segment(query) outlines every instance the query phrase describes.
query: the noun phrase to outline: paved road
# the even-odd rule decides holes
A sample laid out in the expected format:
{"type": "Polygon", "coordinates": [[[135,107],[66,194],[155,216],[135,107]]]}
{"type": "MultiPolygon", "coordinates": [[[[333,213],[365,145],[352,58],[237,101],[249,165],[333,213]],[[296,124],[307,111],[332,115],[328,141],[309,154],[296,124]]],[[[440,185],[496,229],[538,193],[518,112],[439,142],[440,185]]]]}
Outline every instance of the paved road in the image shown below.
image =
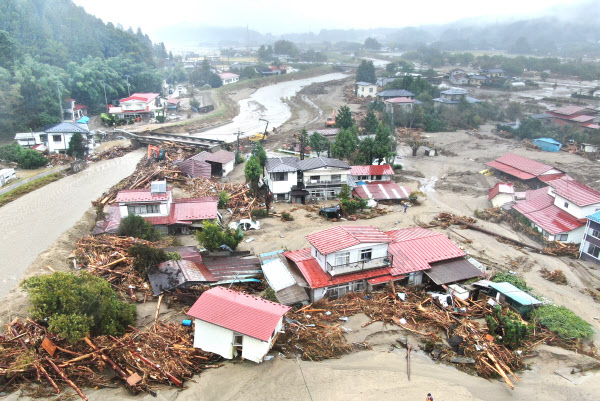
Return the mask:
{"type": "Polygon", "coordinates": [[[27,178],[9,185],[0,188],[0,195],[10,191],[19,187],[25,184],[48,175],[61,171],[68,169],[71,165],[64,165],[58,166],[47,170],[41,173],[27,178]]]}
{"type": "Polygon", "coordinates": [[[41,252],[45,251],[61,234],[73,226],[91,206],[90,202],[101,196],[107,189],[132,173],[136,165],[143,155],[143,151],[136,151],[122,157],[91,164],[86,170],[49,184],[18,199],[0,208],[0,299],[4,297],[19,280],[25,271],[41,252]]]}

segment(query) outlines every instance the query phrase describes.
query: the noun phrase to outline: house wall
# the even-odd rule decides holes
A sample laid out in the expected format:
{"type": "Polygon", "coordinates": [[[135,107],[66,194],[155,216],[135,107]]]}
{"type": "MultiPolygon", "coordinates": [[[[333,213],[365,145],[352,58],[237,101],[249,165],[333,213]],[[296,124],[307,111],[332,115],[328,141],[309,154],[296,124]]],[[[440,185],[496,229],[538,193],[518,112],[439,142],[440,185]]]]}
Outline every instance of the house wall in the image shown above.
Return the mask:
{"type": "Polygon", "coordinates": [[[572,202],[561,196],[554,193],[552,189],[550,189],[551,193],[555,198],[554,203],[556,206],[570,214],[578,219],[582,219],[600,210],[600,203],[598,203],[582,207],[578,206],[572,202]],[[564,205],[568,203],[568,207],[564,205]]]}
{"type": "Polygon", "coordinates": [[[368,86],[358,86],[357,91],[357,97],[375,97],[375,96],[377,92],[377,86],[375,85],[370,85],[368,86]]]}
{"type": "Polygon", "coordinates": [[[499,207],[514,200],[512,194],[500,193],[490,200],[490,202],[494,208],[499,207]]]}
{"type": "Polygon", "coordinates": [[[229,173],[233,171],[235,163],[235,159],[234,159],[229,162],[225,164],[222,165],[223,172],[223,176],[225,176],[229,174],[229,173]]]}
{"type": "Polygon", "coordinates": [[[550,242],[558,239],[560,235],[567,234],[567,239],[560,242],[574,243],[578,244],[582,242],[585,232],[585,225],[574,230],[553,235],[548,235],[547,238],[550,242]]]}
{"type": "Polygon", "coordinates": [[[274,173],[266,174],[266,181],[270,191],[274,194],[286,194],[290,192],[293,185],[297,185],[297,172],[288,172],[288,177],[287,181],[274,181],[273,178],[274,173]]]}
{"type": "Polygon", "coordinates": [[[246,336],[243,337],[242,356],[245,359],[258,363],[262,362],[263,358],[269,351],[273,345],[275,341],[277,334],[282,330],[283,326],[283,316],[279,321],[273,333],[272,334],[269,342],[262,341],[258,339],[252,337],[246,336]]]}
{"type": "MultiPolygon", "coordinates": [[[[350,253],[349,258],[349,263],[354,263],[360,261],[360,254],[361,250],[370,248],[372,251],[371,259],[382,258],[387,256],[388,248],[388,243],[362,243],[355,246],[344,249],[324,256],[322,260],[317,257],[317,260],[324,271],[327,271],[327,263],[335,267],[336,256],[348,252],[350,253]]],[[[311,253],[317,251],[313,249],[311,253]]]]}
{"type": "Polygon", "coordinates": [[[376,176],[368,176],[370,175],[365,176],[353,175],[354,180],[358,182],[359,181],[367,182],[376,181],[390,181],[392,176],[388,175],[382,175],[380,179],[377,179],[376,176]]]}

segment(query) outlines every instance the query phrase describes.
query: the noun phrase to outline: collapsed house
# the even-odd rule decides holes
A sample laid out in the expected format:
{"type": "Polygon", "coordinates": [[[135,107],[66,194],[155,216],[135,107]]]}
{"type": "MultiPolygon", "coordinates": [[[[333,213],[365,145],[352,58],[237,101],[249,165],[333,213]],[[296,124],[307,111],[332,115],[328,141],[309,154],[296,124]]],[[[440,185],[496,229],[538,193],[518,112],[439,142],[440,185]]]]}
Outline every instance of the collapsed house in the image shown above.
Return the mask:
{"type": "Polygon", "coordinates": [[[203,293],[189,310],[187,314],[194,319],[194,347],[220,355],[227,359],[231,359],[239,355],[243,358],[257,363],[261,362],[274,344],[277,337],[283,328],[283,316],[292,308],[263,299],[221,287],[216,287],[203,293]]]}
{"type": "MultiPolygon", "coordinates": [[[[280,269],[287,269],[289,274],[277,271],[277,275],[285,275],[287,287],[299,286],[306,290],[312,303],[326,296],[332,298],[340,297],[349,292],[366,290],[391,281],[406,285],[417,285],[426,280],[438,285],[445,285],[481,276],[485,273],[473,265],[462,250],[441,233],[416,227],[385,232],[371,226],[338,226],[306,236],[312,247],[283,253],[287,261],[278,265],[280,269]]],[[[282,280],[269,270],[265,270],[263,265],[264,274],[269,282],[282,280]]]]}

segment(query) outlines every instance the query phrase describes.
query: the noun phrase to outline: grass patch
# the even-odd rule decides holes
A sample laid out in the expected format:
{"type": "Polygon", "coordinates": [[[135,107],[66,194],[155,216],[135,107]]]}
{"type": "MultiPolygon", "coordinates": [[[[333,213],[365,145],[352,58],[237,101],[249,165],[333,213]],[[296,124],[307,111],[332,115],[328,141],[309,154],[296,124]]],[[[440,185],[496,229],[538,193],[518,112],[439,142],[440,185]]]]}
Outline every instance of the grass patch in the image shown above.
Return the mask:
{"type": "Polygon", "coordinates": [[[0,207],[5,205],[13,201],[26,194],[42,187],[60,179],[64,177],[61,172],[57,172],[40,178],[18,187],[13,190],[1,195],[0,196],[0,207]]]}
{"type": "Polygon", "coordinates": [[[565,307],[553,305],[545,305],[534,310],[534,319],[538,322],[563,339],[573,339],[590,337],[594,332],[590,324],[565,307]]]}

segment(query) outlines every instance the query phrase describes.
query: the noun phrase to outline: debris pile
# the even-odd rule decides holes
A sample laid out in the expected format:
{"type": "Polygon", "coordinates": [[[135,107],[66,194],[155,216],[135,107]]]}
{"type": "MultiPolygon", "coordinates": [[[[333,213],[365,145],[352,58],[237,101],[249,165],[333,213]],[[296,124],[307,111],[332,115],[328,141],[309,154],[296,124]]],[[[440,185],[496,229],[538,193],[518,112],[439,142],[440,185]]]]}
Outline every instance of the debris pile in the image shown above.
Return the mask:
{"type": "Polygon", "coordinates": [[[264,203],[261,204],[258,199],[251,195],[249,187],[243,183],[221,183],[210,180],[204,177],[196,177],[198,178],[188,179],[181,185],[184,190],[193,197],[218,196],[220,192],[227,192],[229,195],[229,200],[227,206],[231,211],[233,220],[239,217],[246,217],[252,219],[251,211],[258,207],[264,207],[264,203]]]}
{"type": "Polygon", "coordinates": [[[544,249],[544,253],[555,256],[568,256],[572,258],[579,258],[579,245],[572,243],[565,243],[557,241],[553,241],[548,243],[544,249]]]}
{"type": "Polygon", "coordinates": [[[124,156],[126,154],[134,150],[134,147],[131,145],[127,146],[118,146],[112,147],[102,152],[93,154],[89,156],[89,160],[94,161],[98,161],[111,159],[124,156]]]}
{"type": "Polygon", "coordinates": [[[430,226],[438,226],[443,228],[447,228],[452,225],[459,224],[460,226],[459,220],[472,224],[474,224],[477,220],[473,218],[465,216],[456,216],[452,213],[442,212],[431,221],[430,226]]]}
{"type": "Polygon", "coordinates": [[[158,384],[174,385],[182,388],[184,381],[208,368],[220,367],[219,357],[193,347],[193,329],[182,325],[157,323],[151,330],[141,331],[131,327],[132,331],[118,338],[107,336],[87,338],[74,344],[69,343],[49,333],[44,326],[29,319],[23,322],[16,318],[8,325],[5,334],[0,337],[0,371],[3,377],[3,385],[0,391],[14,391],[23,386],[29,389],[34,397],[51,398],[53,393],[60,394],[68,384],[83,400],[88,400],[81,387],[113,387],[115,381],[125,386],[134,394],[144,391],[156,396],[153,387],[158,384]],[[33,387],[33,381],[40,382],[41,386],[33,387]],[[111,377],[109,367],[115,376],[111,377]]]}
{"type": "Polygon", "coordinates": [[[65,154],[59,153],[50,153],[45,157],[49,160],[49,164],[52,166],[57,166],[61,165],[70,164],[75,159],[65,154]]]}
{"type": "Polygon", "coordinates": [[[547,280],[548,280],[561,285],[565,285],[568,284],[567,278],[566,277],[564,273],[561,269],[556,269],[552,271],[544,267],[540,271],[541,276],[547,280]]]}

